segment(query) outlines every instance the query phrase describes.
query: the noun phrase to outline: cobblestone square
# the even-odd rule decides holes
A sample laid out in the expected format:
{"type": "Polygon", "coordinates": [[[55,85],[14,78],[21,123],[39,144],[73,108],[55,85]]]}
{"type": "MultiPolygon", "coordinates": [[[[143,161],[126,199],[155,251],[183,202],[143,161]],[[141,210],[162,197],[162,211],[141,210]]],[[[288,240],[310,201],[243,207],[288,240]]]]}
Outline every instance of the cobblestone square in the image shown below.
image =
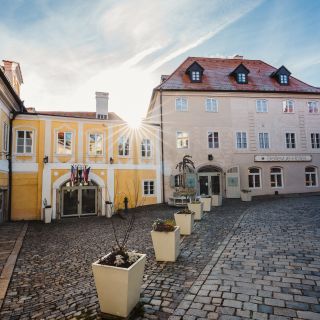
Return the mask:
{"type": "MultiPolygon", "coordinates": [[[[176,263],[156,263],[154,256],[150,234],[152,222],[158,217],[171,217],[177,209],[161,205],[136,210],[135,226],[129,241],[128,246],[141,252],[146,252],[148,256],[141,297],[144,313],[139,315],[135,315],[133,319],[240,319],[244,318],[263,319],[320,319],[319,299],[320,295],[320,196],[293,198],[277,198],[261,200],[245,203],[238,200],[225,200],[222,207],[216,207],[197,224],[192,235],[183,238],[181,244],[181,253],[176,263]]],[[[0,314],[0,319],[99,319],[99,307],[90,264],[98,258],[108,252],[113,243],[111,221],[105,218],[87,217],[78,219],[73,218],[47,225],[37,222],[30,223],[0,314]]],[[[114,216],[114,221],[120,235],[127,222],[114,216]]]]}

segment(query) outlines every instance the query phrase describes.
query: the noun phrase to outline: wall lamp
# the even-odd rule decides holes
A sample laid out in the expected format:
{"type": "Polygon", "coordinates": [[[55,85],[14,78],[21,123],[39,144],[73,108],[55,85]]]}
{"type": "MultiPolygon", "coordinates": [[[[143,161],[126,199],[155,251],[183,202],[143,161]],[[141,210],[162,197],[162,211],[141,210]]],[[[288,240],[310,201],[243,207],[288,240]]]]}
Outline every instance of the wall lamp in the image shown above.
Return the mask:
{"type": "Polygon", "coordinates": [[[109,160],[111,165],[112,163],[113,165],[114,160],[111,156],[109,160]]]}
{"type": "Polygon", "coordinates": [[[43,163],[46,164],[47,164],[49,160],[48,161],[48,156],[45,156],[43,159],[43,163]]]}

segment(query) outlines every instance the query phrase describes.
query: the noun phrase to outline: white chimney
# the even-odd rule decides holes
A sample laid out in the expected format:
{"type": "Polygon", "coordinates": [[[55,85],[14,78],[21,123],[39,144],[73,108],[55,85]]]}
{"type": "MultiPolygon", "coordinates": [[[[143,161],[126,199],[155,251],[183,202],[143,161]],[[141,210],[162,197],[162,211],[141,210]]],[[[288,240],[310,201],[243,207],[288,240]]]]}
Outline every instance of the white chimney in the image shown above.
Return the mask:
{"type": "Polygon", "coordinates": [[[103,92],[96,92],[96,118],[99,119],[108,119],[108,105],[109,93],[103,92]]]}

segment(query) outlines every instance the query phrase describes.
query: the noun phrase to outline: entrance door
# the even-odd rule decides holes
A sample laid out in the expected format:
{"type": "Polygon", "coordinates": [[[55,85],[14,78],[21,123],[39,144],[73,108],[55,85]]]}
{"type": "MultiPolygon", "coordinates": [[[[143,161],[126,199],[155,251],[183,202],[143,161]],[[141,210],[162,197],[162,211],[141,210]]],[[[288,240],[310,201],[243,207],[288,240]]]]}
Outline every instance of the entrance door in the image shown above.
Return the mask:
{"type": "Polygon", "coordinates": [[[95,187],[85,187],[81,189],[81,214],[83,215],[87,215],[96,214],[97,212],[97,188],[95,187]]]}
{"type": "Polygon", "coordinates": [[[209,195],[209,183],[208,183],[209,181],[208,176],[199,176],[200,194],[201,195],[209,195]]]}
{"type": "Polygon", "coordinates": [[[62,216],[78,216],[79,214],[79,209],[78,211],[79,205],[79,188],[77,187],[63,187],[61,192],[62,196],[62,216]]]}
{"type": "Polygon", "coordinates": [[[219,174],[217,175],[212,175],[211,178],[211,191],[212,195],[220,195],[220,176],[219,174]]]}
{"type": "Polygon", "coordinates": [[[240,178],[239,169],[238,165],[227,170],[226,175],[226,197],[229,198],[240,198],[240,178]]]}
{"type": "Polygon", "coordinates": [[[219,195],[220,193],[220,173],[216,172],[200,172],[202,173],[198,173],[199,179],[199,191],[200,195],[205,195],[209,196],[214,195],[219,195]]]}

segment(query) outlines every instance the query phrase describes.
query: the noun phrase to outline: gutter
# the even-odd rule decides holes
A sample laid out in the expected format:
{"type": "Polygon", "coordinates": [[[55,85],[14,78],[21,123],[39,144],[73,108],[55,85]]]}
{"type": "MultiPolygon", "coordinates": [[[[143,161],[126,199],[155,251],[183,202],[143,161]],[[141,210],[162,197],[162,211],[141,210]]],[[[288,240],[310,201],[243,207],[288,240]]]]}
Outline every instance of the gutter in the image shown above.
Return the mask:
{"type": "Polygon", "coordinates": [[[163,117],[162,98],[162,90],[160,87],[160,122],[161,140],[161,156],[162,174],[162,202],[164,205],[165,201],[165,195],[164,176],[164,150],[163,131],[163,117]]]}

